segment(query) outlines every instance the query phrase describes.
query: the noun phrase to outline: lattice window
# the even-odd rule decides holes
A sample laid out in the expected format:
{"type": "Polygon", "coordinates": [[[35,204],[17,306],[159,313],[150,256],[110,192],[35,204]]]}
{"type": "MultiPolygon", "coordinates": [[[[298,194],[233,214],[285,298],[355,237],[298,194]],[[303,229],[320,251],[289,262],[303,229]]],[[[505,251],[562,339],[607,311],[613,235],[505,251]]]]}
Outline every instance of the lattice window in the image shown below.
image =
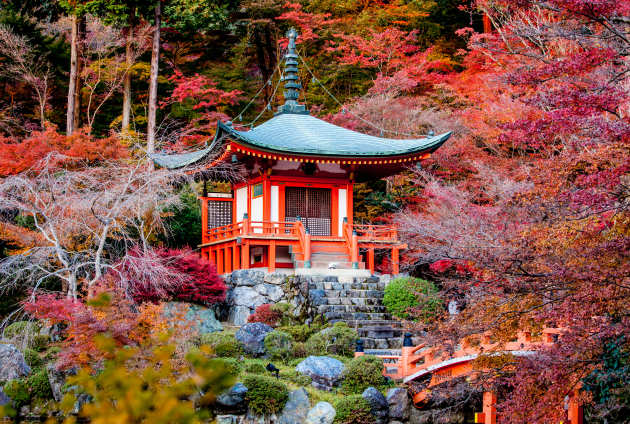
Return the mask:
{"type": "Polygon", "coordinates": [[[321,236],[329,236],[331,232],[331,190],[322,188],[287,187],[285,191],[285,212],[286,220],[292,222],[296,221],[298,216],[306,228],[308,228],[312,235],[321,236]]]}
{"type": "Polygon", "coordinates": [[[232,223],[232,201],[224,201],[208,200],[208,213],[207,217],[208,227],[210,229],[223,226],[228,225],[232,223]]]}

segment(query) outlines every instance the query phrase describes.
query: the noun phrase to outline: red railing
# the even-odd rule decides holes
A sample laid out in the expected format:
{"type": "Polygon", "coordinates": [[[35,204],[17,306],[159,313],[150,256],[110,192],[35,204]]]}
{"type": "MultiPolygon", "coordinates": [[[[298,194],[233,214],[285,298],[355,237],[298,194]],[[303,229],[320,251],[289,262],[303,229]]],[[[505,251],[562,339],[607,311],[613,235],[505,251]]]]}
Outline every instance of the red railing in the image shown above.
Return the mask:
{"type": "Polygon", "coordinates": [[[280,222],[243,220],[239,222],[215,228],[209,229],[204,236],[203,243],[209,243],[216,242],[242,236],[255,236],[279,238],[298,238],[300,233],[305,232],[301,222],[280,222]]]}
{"type": "Polygon", "coordinates": [[[360,242],[365,240],[370,241],[381,241],[392,242],[397,241],[398,237],[397,231],[396,227],[392,226],[384,225],[364,225],[354,224],[351,229],[356,232],[360,242]]]}

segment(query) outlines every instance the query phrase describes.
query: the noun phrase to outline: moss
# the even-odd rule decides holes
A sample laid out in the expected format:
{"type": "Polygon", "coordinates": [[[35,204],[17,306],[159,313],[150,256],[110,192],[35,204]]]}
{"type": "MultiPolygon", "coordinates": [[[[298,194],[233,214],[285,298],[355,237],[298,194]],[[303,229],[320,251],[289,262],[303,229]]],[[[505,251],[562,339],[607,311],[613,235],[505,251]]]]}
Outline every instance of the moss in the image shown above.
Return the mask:
{"type": "Polygon", "coordinates": [[[19,336],[27,336],[31,338],[38,334],[40,329],[38,323],[31,321],[18,321],[11,324],[5,328],[4,333],[4,337],[11,338],[19,336]]]}
{"type": "Polygon", "coordinates": [[[24,359],[27,364],[32,368],[37,368],[42,366],[43,362],[42,358],[40,356],[35,350],[29,348],[25,348],[23,352],[24,359]]]}
{"type": "Polygon", "coordinates": [[[243,383],[248,389],[246,397],[249,407],[255,414],[262,415],[276,413],[283,409],[288,399],[288,389],[286,385],[274,378],[263,376],[250,376],[244,379],[243,383]]]}
{"type": "Polygon", "coordinates": [[[59,347],[55,346],[48,348],[45,354],[44,359],[45,362],[50,362],[55,361],[57,357],[61,350],[59,347]]]}
{"type": "Polygon", "coordinates": [[[439,291],[432,282],[416,278],[398,278],[391,281],[386,287],[384,292],[383,303],[389,313],[397,317],[403,319],[408,319],[417,318],[426,323],[430,322],[436,318],[444,309],[443,302],[439,295],[439,291]]]}
{"type": "Polygon", "coordinates": [[[360,395],[351,395],[336,400],[333,405],[336,411],[336,415],[334,421],[335,424],[371,424],[375,421],[370,411],[370,407],[366,400],[360,395]]]}
{"type": "Polygon", "coordinates": [[[216,332],[214,333],[204,334],[199,337],[199,345],[209,345],[214,351],[216,356],[221,357],[225,357],[238,358],[243,355],[243,349],[241,344],[234,336],[234,332],[216,332]]]}
{"type": "Polygon", "coordinates": [[[357,332],[353,329],[349,328],[344,322],[337,322],[333,327],[325,329],[311,336],[306,343],[306,349],[309,354],[314,355],[326,355],[335,354],[345,356],[352,356],[354,353],[355,343],[358,337],[357,332]]]}
{"type": "Polygon", "coordinates": [[[16,379],[8,381],[5,385],[3,389],[4,393],[12,399],[14,405],[18,410],[22,405],[27,405],[30,401],[31,396],[25,379],[16,379]]]}
{"type": "Polygon", "coordinates": [[[278,360],[285,362],[291,357],[293,340],[290,335],[282,331],[274,330],[266,335],[264,341],[265,348],[269,356],[273,360],[278,360]]]}
{"type": "Polygon", "coordinates": [[[303,375],[294,370],[280,370],[279,376],[281,379],[286,380],[299,386],[307,386],[311,384],[312,380],[309,376],[303,375]]]}
{"type": "Polygon", "coordinates": [[[234,377],[238,377],[243,368],[242,363],[236,359],[232,358],[216,358],[211,361],[216,367],[226,371],[230,375],[234,377]]]}
{"type": "Polygon", "coordinates": [[[367,388],[371,386],[378,387],[384,384],[385,380],[382,374],[383,370],[383,361],[378,357],[370,355],[364,355],[354,358],[347,366],[344,375],[342,386],[344,390],[349,393],[361,393],[367,388]]]}
{"type": "Polygon", "coordinates": [[[314,334],[322,330],[326,326],[319,324],[313,324],[309,325],[305,324],[295,325],[282,326],[277,329],[291,335],[295,341],[300,342],[305,342],[314,334]]]}
{"type": "Polygon", "coordinates": [[[45,369],[42,369],[29,376],[26,382],[27,385],[32,397],[39,399],[50,399],[52,396],[52,390],[48,378],[47,373],[45,369]]]}

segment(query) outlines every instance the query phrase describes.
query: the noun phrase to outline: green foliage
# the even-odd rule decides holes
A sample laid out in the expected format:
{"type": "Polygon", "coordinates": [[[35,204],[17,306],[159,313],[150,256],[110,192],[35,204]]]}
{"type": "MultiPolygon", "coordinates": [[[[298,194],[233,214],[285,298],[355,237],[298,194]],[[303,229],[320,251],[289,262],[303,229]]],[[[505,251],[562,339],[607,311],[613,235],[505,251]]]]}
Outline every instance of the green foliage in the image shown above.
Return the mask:
{"type": "Polygon", "coordinates": [[[360,395],[351,395],[338,399],[334,404],[336,412],[334,423],[337,424],[371,424],[375,421],[370,411],[370,407],[366,400],[360,395]]]}
{"type": "Polygon", "coordinates": [[[58,346],[53,346],[48,348],[45,354],[44,361],[46,362],[50,362],[56,360],[57,356],[60,352],[61,350],[58,346]]]}
{"type": "Polygon", "coordinates": [[[346,392],[353,393],[361,393],[367,388],[371,386],[376,387],[382,386],[385,380],[382,374],[383,370],[383,361],[378,357],[370,355],[364,355],[352,359],[344,372],[343,388],[346,392]]]}
{"type": "Polygon", "coordinates": [[[243,383],[248,389],[246,397],[250,409],[256,414],[260,415],[276,413],[282,410],[288,398],[288,390],[286,385],[272,377],[260,376],[250,376],[245,378],[243,383]]]}
{"type": "Polygon", "coordinates": [[[416,318],[427,323],[435,319],[444,310],[443,301],[439,295],[439,291],[432,282],[416,278],[398,278],[393,280],[386,286],[383,300],[383,304],[392,315],[402,319],[409,319],[416,318]]]}
{"type": "Polygon", "coordinates": [[[266,350],[272,360],[280,360],[285,362],[291,357],[293,340],[290,335],[281,331],[275,330],[265,335],[264,343],[266,350]]]}
{"type": "Polygon", "coordinates": [[[34,337],[35,335],[39,333],[39,327],[38,323],[31,321],[18,321],[13,323],[6,327],[4,331],[4,336],[8,338],[12,338],[20,336],[24,336],[30,338],[34,337]]]}
{"type": "Polygon", "coordinates": [[[4,393],[12,399],[14,406],[18,409],[22,406],[28,404],[30,401],[30,393],[25,379],[16,379],[8,381],[5,385],[3,389],[4,393]]]}
{"type": "Polygon", "coordinates": [[[246,360],[244,368],[245,372],[255,374],[264,374],[267,372],[264,364],[259,360],[246,360]]]}
{"type": "Polygon", "coordinates": [[[307,386],[311,384],[312,380],[310,377],[299,373],[293,369],[287,370],[281,370],[279,373],[279,377],[284,380],[287,380],[297,385],[302,386],[307,386]]]}
{"type": "Polygon", "coordinates": [[[238,377],[243,367],[240,361],[236,359],[232,358],[216,358],[211,361],[214,367],[220,368],[224,368],[229,375],[235,378],[238,377]]]}
{"type": "Polygon", "coordinates": [[[309,354],[314,355],[323,355],[336,354],[344,356],[353,356],[355,345],[358,335],[356,331],[348,327],[346,323],[342,322],[338,322],[332,327],[326,328],[308,338],[306,345],[306,349],[309,354]]]}
{"type": "Polygon", "coordinates": [[[306,342],[312,335],[325,328],[325,325],[318,323],[313,323],[310,325],[305,324],[293,325],[286,325],[278,327],[278,330],[282,331],[291,335],[293,339],[297,342],[306,342]]]}
{"type": "Polygon", "coordinates": [[[39,352],[45,351],[47,347],[50,342],[50,338],[48,335],[38,334],[37,334],[30,340],[29,345],[35,350],[39,352]]]}
{"type": "Polygon", "coordinates": [[[52,392],[47,373],[45,369],[40,369],[29,376],[26,382],[28,388],[32,398],[35,398],[45,400],[52,398],[52,392]]]}
{"type": "Polygon", "coordinates": [[[32,368],[36,368],[40,367],[43,363],[42,359],[36,351],[32,349],[28,348],[27,348],[21,353],[23,353],[24,359],[27,364],[32,368]]]}
{"type": "Polygon", "coordinates": [[[306,343],[302,342],[295,342],[293,344],[291,356],[294,358],[304,358],[308,356],[308,351],[306,347],[306,343]]]}
{"type": "Polygon", "coordinates": [[[168,208],[165,212],[169,215],[165,220],[166,225],[170,230],[168,235],[161,236],[163,242],[169,247],[178,248],[197,245],[201,239],[201,209],[197,195],[190,186],[186,186],[180,193],[180,204],[176,206],[168,208]]]}
{"type": "Polygon", "coordinates": [[[99,349],[107,353],[108,360],[104,361],[102,370],[96,374],[89,368],[82,368],[75,377],[68,377],[68,384],[77,386],[78,390],[66,394],[60,406],[67,416],[65,423],[77,422],[77,418],[68,413],[74,406],[77,399],[76,393],[83,393],[91,397],[91,401],[82,407],[78,419],[90,422],[160,423],[173,422],[190,424],[209,419],[207,407],[214,402],[216,395],[226,390],[234,384],[235,379],[230,373],[230,365],[223,361],[218,361],[210,356],[211,350],[205,346],[189,351],[183,359],[176,354],[176,346],[169,343],[169,336],[162,336],[157,340],[147,340],[142,349],[129,347],[117,348],[114,339],[102,337],[97,340],[99,349]]]}
{"type": "Polygon", "coordinates": [[[237,358],[243,355],[243,349],[241,344],[235,338],[233,333],[221,331],[223,332],[217,332],[201,335],[198,342],[202,345],[206,345],[212,348],[216,356],[221,357],[228,357],[237,358]]]}

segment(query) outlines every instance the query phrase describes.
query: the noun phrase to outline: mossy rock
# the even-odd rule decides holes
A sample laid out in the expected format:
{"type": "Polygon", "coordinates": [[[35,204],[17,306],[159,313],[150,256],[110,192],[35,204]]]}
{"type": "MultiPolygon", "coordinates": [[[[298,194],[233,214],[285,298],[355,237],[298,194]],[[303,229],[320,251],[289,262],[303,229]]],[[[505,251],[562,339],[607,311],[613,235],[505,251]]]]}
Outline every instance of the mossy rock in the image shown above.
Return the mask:
{"type": "Polygon", "coordinates": [[[47,373],[45,369],[40,369],[29,376],[26,382],[31,395],[34,398],[45,400],[47,399],[51,399],[53,395],[52,392],[47,373]]]}
{"type": "Polygon", "coordinates": [[[366,400],[360,395],[351,395],[349,396],[343,397],[335,401],[333,406],[335,407],[336,413],[334,421],[335,424],[372,424],[375,422],[375,418],[371,412],[370,406],[366,400]]]}
{"type": "Polygon", "coordinates": [[[31,396],[26,380],[22,378],[23,379],[16,379],[6,382],[3,388],[4,393],[13,401],[13,405],[18,409],[22,406],[26,405],[30,403],[31,396]]]}

